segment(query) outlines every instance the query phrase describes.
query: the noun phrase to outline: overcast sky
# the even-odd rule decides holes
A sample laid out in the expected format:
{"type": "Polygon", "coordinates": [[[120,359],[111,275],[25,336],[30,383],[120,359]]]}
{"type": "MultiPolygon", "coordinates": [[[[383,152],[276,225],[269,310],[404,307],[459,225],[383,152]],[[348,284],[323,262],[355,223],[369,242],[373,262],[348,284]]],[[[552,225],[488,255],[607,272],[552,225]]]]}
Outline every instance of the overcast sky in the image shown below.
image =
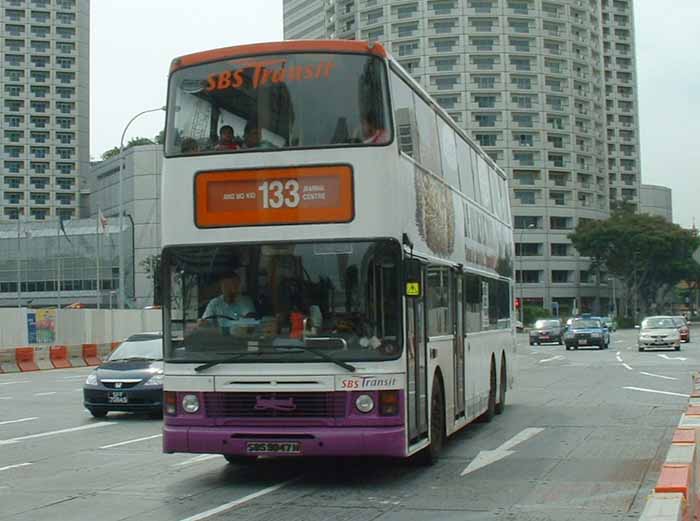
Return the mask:
{"type": "MultiPolygon", "coordinates": [[[[169,62],[176,56],[202,50],[239,44],[282,39],[282,0],[210,0],[206,2],[178,0],[98,0],[91,3],[91,156],[98,158],[105,150],[118,145],[124,125],[136,112],[164,105],[169,62]]],[[[642,150],[642,178],[644,183],[667,185],[673,189],[674,221],[684,226],[690,226],[694,217],[700,218],[699,200],[700,194],[700,105],[700,34],[697,26],[700,19],[700,2],[696,0],[635,0],[637,53],[642,150]]],[[[163,115],[156,113],[143,116],[130,127],[127,138],[137,136],[153,137],[163,126],[163,115]]]]}

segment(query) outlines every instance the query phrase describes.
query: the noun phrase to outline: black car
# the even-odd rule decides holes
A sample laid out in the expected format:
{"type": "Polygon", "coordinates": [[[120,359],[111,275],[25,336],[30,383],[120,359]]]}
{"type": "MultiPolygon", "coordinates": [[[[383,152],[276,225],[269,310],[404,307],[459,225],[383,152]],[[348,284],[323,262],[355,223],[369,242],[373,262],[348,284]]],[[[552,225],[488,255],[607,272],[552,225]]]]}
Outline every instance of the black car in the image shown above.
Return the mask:
{"type": "Polygon", "coordinates": [[[566,350],[572,349],[577,350],[582,346],[596,346],[600,349],[608,349],[610,342],[610,336],[608,328],[595,316],[590,318],[574,318],[571,324],[567,329],[564,339],[566,350]]]}
{"type": "Polygon", "coordinates": [[[529,333],[529,344],[531,345],[547,343],[557,343],[561,346],[563,339],[563,331],[561,321],[558,319],[542,319],[535,322],[534,326],[529,333]]]}
{"type": "Polygon", "coordinates": [[[163,377],[163,344],[162,335],[158,333],[144,333],[129,337],[113,352],[108,360],[94,370],[88,377],[83,387],[84,405],[94,417],[103,417],[110,411],[147,412],[155,416],[162,415],[163,377]]]}

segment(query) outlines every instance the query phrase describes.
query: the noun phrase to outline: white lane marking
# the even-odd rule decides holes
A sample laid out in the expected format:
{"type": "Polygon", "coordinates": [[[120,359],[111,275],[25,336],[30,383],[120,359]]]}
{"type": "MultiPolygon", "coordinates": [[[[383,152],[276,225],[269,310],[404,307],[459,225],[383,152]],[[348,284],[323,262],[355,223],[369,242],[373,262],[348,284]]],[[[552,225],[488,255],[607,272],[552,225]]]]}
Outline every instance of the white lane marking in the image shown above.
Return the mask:
{"type": "Polygon", "coordinates": [[[619,352],[618,350],[616,353],[616,356],[620,356],[621,354],[620,350],[619,352]]]}
{"type": "Polygon", "coordinates": [[[669,357],[668,355],[664,354],[658,354],[657,356],[667,360],[671,360],[686,361],[687,359],[688,358],[680,357],[669,357]]]}
{"type": "Polygon", "coordinates": [[[464,476],[507,457],[515,452],[511,449],[545,430],[544,428],[527,428],[494,450],[489,450],[481,451],[463,471],[460,475],[464,476]]]}
{"type": "Polygon", "coordinates": [[[52,395],[57,394],[57,392],[44,392],[42,393],[35,393],[34,396],[36,397],[52,395]]]}
{"type": "Polygon", "coordinates": [[[625,341],[622,340],[617,340],[613,343],[621,343],[625,341]]]}
{"type": "Polygon", "coordinates": [[[619,351],[616,355],[616,358],[618,362],[622,363],[623,361],[622,356],[621,358],[619,351]]]}
{"type": "Polygon", "coordinates": [[[539,360],[539,363],[544,363],[556,360],[565,359],[565,357],[561,355],[558,355],[550,358],[539,360]]]}
{"type": "Polygon", "coordinates": [[[62,380],[82,379],[84,379],[87,377],[85,375],[76,375],[72,376],[68,376],[62,377],[62,380]]]}
{"type": "Polygon", "coordinates": [[[4,397],[0,397],[0,400],[11,400],[12,398],[13,397],[6,396],[4,397]]]}
{"type": "Polygon", "coordinates": [[[651,373],[640,371],[640,374],[648,376],[660,378],[668,380],[673,380],[677,382],[678,378],[670,377],[651,373]]]}
{"type": "Polygon", "coordinates": [[[0,446],[5,445],[14,444],[22,441],[67,433],[116,425],[116,423],[102,422],[82,426],[46,432],[9,439],[0,440],[0,446]]]}
{"type": "Polygon", "coordinates": [[[638,391],[643,392],[660,394],[674,396],[689,398],[688,394],[677,393],[673,392],[663,391],[651,389],[642,388],[627,386],[622,388],[624,389],[638,391]]]}
{"type": "Polygon", "coordinates": [[[214,508],[181,520],[182,521],[200,521],[229,510],[233,508],[257,498],[276,491],[298,480],[300,478],[295,478],[261,490],[250,494],[241,498],[224,504],[214,508]]]}
{"type": "Polygon", "coordinates": [[[162,437],[162,433],[160,434],[154,435],[126,441],[116,443],[99,447],[101,449],[105,449],[112,448],[142,441],[144,441],[160,437],[162,437]]]}
{"type": "Polygon", "coordinates": [[[39,418],[37,417],[26,417],[28,418],[23,418],[14,420],[0,421],[0,425],[19,423],[36,420],[39,418]]]}
{"type": "Polygon", "coordinates": [[[223,457],[219,454],[204,454],[186,460],[173,465],[175,467],[179,467],[197,463],[209,460],[223,457]]]}
{"type": "Polygon", "coordinates": [[[0,467],[0,471],[10,470],[11,469],[23,467],[32,465],[32,463],[20,463],[22,464],[8,465],[10,466],[0,467]]]}
{"type": "Polygon", "coordinates": [[[16,380],[18,381],[5,382],[1,382],[0,385],[11,385],[27,383],[31,383],[31,380],[16,380]]]}
{"type": "Polygon", "coordinates": [[[627,370],[632,371],[633,369],[632,367],[625,363],[622,363],[623,367],[625,367],[627,370]]]}

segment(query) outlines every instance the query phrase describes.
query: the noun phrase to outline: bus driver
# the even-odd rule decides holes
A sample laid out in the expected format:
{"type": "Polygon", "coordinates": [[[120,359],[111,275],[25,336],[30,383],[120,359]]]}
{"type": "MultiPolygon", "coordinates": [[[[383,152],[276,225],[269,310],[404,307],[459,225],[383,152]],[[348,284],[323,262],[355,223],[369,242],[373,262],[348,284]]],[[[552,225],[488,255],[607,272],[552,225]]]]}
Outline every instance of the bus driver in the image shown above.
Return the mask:
{"type": "Polygon", "coordinates": [[[199,326],[206,325],[208,321],[215,321],[219,327],[230,327],[235,326],[237,321],[250,315],[255,313],[255,307],[251,298],[241,294],[241,280],[238,274],[232,273],[221,276],[220,283],[221,295],[214,298],[209,302],[201,318],[198,322],[199,326]]]}

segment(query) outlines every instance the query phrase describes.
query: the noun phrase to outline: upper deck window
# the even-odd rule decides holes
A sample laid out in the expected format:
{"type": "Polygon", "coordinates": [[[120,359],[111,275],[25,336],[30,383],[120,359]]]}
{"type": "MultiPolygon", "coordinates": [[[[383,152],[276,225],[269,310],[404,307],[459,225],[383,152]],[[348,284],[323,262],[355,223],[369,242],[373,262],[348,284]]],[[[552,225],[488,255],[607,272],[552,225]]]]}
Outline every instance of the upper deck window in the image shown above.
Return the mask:
{"type": "Polygon", "coordinates": [[[386,70],[381,59],[370,55],[352,54],[300,53],[296,54],[255,56],[221,61],[182,69],[174,73],[170,82],[166,152],[167,156],[235,152],[255,149],[309,148],[356,145],[384,145],[391,141],[391,123],[386,92],[386,70]]]}

